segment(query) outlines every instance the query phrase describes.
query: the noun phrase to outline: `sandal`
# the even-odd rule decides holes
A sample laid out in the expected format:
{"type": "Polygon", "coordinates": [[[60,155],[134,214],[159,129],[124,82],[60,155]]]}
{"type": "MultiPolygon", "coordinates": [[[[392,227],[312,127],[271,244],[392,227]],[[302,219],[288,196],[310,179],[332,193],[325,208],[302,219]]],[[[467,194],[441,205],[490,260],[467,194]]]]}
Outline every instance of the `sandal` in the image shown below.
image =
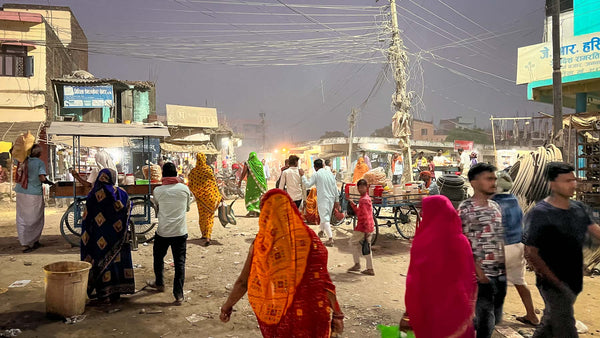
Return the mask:
{"type": "Polygon", "coordinates": [[[539,326],[539,323],[534,323],[526,317],[524,316],[520,316],[522,317],[516,317],[515,319],[519,322],[524,324],[529,325],[536,327],[539,326]]]}
{"type": "Polygon", "coordinates": [[[347,272],[359,272],[361,268],[360,264],[355,264],[355,265],[348,269],[347,272]]]}
{"type": "Polygon", "coordinates": [[[367,269],[362,271],[361,270],[361,274],[372,276],[376,275],[375,274],[373,269],[367,269]]]}
{"type": "Polygon", "coordinates": [[[146,282],[146,286],[153,288],[157,290],[157,292],[164,292],[165,290],[165,286],[163,285],[156,285],[156,282],[151,280],[147,280],[146,282]]]}

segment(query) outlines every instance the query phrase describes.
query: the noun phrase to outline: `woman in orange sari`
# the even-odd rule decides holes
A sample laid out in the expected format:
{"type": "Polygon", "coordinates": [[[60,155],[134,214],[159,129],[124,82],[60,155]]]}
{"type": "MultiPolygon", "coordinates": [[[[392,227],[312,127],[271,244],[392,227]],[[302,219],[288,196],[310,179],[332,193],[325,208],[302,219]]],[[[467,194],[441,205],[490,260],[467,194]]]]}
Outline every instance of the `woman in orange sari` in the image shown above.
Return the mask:
{"type": "Polygon", "coordinates": [[[188,182],[189,188],[195,197],[199,215],[199,225],[202,235],[202,237],[205,241],[204,246],[210,245],[212,230],[214,223],[214,214],[222,197],[219,191],[213,171],[206,161],[206,156],[202,153],[198,153],[196,166],[191,171],[188,176],[188,182]]]}
{"type": "Polygon", "coordinates": [[[306,220],[307,224],[316,225],[320,224],[320,219],[318,211],[317,198],[317,192],[316,187],[312,187],[310,191],[308,197],[307,195],[306,204],[304,210],[304,219],[306,220]]]}
{"type": "Polygon", "coordinates": [[[234,306],[248,291],[248,299],[256,316],[263,336],[268,337],[303,337],[326,338],[340,334],[343,330],[343,316],[336,298],[335,289],[327,270],[327,250],[313,231],[304,222],[292,199],[282,190],[272,189],[262,198],[258,233],[251,247],[243,269],[235,284],[231,294],[221,308],[220,319],[224,322],[229,321],[234,306]]]}
{"type": "Polygon", "coordinates": [[[363,157],[359,157],[356,164],[353,175],[353,183],[359,182],[357,181],[361,179],[362,179],[365,174],[369,171],[369,167],[368,166],[365,162],[363,157]]]}

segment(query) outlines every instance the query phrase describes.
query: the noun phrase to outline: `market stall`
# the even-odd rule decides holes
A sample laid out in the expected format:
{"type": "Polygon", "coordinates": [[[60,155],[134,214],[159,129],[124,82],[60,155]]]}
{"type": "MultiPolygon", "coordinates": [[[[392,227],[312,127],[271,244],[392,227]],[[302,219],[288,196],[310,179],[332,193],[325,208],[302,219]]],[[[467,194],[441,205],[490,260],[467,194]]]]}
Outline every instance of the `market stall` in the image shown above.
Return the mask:
{"type": "MultiPolygon", "coordinates": [[[[52,143],[65,142],[67,137],[72,139],[72,167],[81,172],[82,166],[87,163],[81,161],[82,143],[87,147],[105,147],[116,144],[113,141],[123,142],[127,139],[141,141],[142,155],[148,165],[152,159],[151,144],[153,140],[169,136],[168,128],[162,126],[150,125],[111,124],[72,122],[54,122],[48,127],[47,134],[52,143]]],[[[152,181],[154,167],[150,165],[147,167],[149,179],[136,181],[128,180],[121,187],[131,196],[132,204],[131,219],[134,225],[131,230],[136,234],[152,234],[156,224],[156,207],[151,198],[152,190],[161,183],[152,181]]],[[[58,181],[51,191],[51,195],[56,198],[72,198],[73,202],[66,211],[61,220],[61,232],[66,240],[73,245],[78,245],[85,199],[89,189],[75,181],[58,181]]],[[[152,239],[153,235],[143,236],[146,241],[152,239]]],[[[137,240],[137,235],[132,237],[137,240]]]]}

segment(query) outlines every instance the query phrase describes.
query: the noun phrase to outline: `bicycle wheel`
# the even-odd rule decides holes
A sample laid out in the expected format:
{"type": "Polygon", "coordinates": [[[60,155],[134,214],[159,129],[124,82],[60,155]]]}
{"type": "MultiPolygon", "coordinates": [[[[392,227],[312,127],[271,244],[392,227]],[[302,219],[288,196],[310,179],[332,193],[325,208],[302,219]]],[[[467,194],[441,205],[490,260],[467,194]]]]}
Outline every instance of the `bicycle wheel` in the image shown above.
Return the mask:
{"type": "Polygon", "coordinates": [[[83,214],[84,204],[84,200],[74,202],[69,206],[63,215],[60,222],[60,230],[61,234],[66,241],[73,246],[76,247],[80,246],[80,240],[82,228],[83,214]],[[76,218],[76,212],[79,212],[76,218]]]}
{"type": "Polygon", "coordinates": [[[130,214],[130,218],[135,225],[135,233],[138,235],[142,235],[152,231],[158,223],[157,215],[158,211],[156,206],[154,202],[150,199],[142,197],[135,197],[131,199],[132,203],[130,214]]]}
{"type": "Polygon", "coordinates": [[[416,230],[420,223],[420,215],[418,211],[413,205],[406,207],[405,206],[406,212],[403,212],[401,207],[396,208],[394,215],[396,228],[401,236],[405,239],[411,239],[414,237],[416,230]]]}

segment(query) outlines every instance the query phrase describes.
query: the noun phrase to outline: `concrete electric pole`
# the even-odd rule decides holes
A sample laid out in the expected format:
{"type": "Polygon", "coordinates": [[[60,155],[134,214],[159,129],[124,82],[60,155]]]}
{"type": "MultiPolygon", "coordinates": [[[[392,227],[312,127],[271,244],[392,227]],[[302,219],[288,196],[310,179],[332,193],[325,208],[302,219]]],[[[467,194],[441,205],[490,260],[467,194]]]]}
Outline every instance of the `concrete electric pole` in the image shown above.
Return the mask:
{"type": "Polygon", "coordinates": [[[259,115],[261,119],[262,138],[262,152],[266,152],[266,125],[265,118],[266,114],[261,112],[259,115]]]}
{"type": "Polygon", "coordinates": [[[351,167],[352,165],[353,140],[353,131],[356,124],[358,111],[354,108],[352,108],[351,113],[348,118],[349,126],[349,133],[348,144],[349,144],[347,160],[347,174],[349,174],[351,179],[352,172],[354,168],[351,167]]]}
{"type": "Polygon", "coordinates": [[[412,172],[412,161],[410,140],[412,120],[410,112],[411,106],[410,98],[406,91],[406,83],[407,75],[406,71],[408,60],[403,43],[399,32],[395,0],[390,0],[390,6],[392,29],[392,40],[391,45],[388,51],[388,59],[392,68],[394,77],[396,84],[396,91],[392,98],[392,105],[395,111],[392,122],[392,128],[394,136],[399,138],[399,144],[402,148],[403,162],[403,168],[402,183],[413,181],[412,172]]]}
{"type": "MultiPolygon", "coordinates": [[[[554,110],[553,125],[553,136],[556,143],[557,139],[562,129],[563,120],[562,113],[562,82],[560,58],[561,47],[560,40],[560,4],[561,0],[554,0],[552,7],[552,42],[553,64],[553,106],[554,110]]],[[[560,148],[563,144],[557,144],[560,148]]]]}

